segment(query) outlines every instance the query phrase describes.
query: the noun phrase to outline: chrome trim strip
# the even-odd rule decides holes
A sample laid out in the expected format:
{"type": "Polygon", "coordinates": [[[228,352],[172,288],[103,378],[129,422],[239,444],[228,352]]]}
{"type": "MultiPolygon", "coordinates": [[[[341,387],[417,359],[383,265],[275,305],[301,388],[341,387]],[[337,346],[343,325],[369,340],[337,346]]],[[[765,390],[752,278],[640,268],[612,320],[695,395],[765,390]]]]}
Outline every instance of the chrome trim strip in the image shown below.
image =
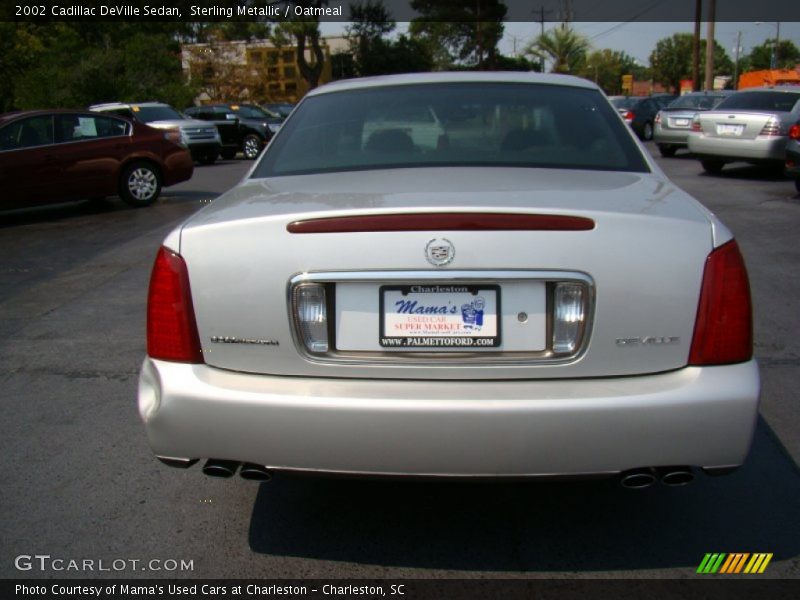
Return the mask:
{"type": "Polygon", "coordinates": [[[293,342],[298,352],[307,362],[319,365],[334,366],[339,365],[422,366],[430,368],[460,366],[470,367],[484,365],[514,366],[519,365],[534,366],[539,365],[548,366],[572,364],[580,360],[587,350],[591,336],[595,304],[595,281],[586,273],[575,271],[551,270],[436,270],[416,271],[340,271],[299,273],[290,279],[287,286],[287,308],[293,342]],[[394,352],[352,351],[346,352],[330,351],[324,354],[316,354],[309,352],[301,338],[294,299],[294,287],[304,283],[329,283],[350,282],[382,284],[387,282],[411,284],[426,281],[449,284],[458,283],[484,283],[501,284],[505,281],[514,281],[533,280],[549,283],[572,282],[583,284],[587,290],[585,310],[586,318],[576,351],[568,355],[556,355],[550,350],[552,326],[552,307],[549,298],[547,319],[548,349],[540,352],[492,352],[488,351],[440,352],[394,352]]]}

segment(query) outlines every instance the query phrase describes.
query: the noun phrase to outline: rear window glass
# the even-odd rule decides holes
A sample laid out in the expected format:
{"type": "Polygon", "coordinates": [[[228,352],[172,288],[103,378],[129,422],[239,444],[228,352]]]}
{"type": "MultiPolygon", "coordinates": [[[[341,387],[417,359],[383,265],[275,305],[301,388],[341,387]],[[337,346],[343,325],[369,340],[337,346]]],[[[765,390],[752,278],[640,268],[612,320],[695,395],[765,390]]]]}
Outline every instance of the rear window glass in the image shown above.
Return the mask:
{"type": "Polygon", "coordinates": [[[582,88],[529,84],[466,83],[462,84],[424,84],[363,89],[312,96],[303,102],[273,142],[252,176],[261,177],[385,168],[455,166],[506,166],[647,172],[648,167],[625,126],[601,92],[582,88]]]}
{"type": "Polygon", "coordinates": [[[668,105],[668,109],[686,109],[709,110],[713,108],[721,102],[727,96],[715,95],[707,95],[686,95],[678,98],[668,105]]]}
{"type": "Polygon", "coordinates": [[[740,92],[727,98],[716,107],[721,110],[734,109],[757,110],[780,112],[791,112],[800,100],[800,90],[798,93],[788,92],[740,92]]]}

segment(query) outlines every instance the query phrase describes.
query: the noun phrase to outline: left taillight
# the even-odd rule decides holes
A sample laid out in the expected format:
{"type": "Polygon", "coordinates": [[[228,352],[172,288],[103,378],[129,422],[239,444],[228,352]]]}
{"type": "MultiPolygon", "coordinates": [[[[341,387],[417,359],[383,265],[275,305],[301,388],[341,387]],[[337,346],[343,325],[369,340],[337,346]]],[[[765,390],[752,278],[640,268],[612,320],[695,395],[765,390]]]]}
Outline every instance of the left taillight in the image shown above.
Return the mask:
{"type": "Polygon", "coordinates": [[[752,356],[753,343],[751,298],[748,278],[745,265],[737,244],[732,240],[711,252],[706,261],[693,337],[688,364],[698,366],[730,364],[749,360],[752,356]]]}
{"type": "Polygon", "coordinates": [[[188,273],[185,261],[180,255],[162,246],[156,257],[149,285],[147,315],[147,353],[152,358],[169,361],[191,363],[202,363],[203,359],[192,302],[188,273]]]}
{"type": "Polygon", "coordinates": [[[789,138],[795,140],[800,140],[800,124],[797,124],[790,127],[788,134],[789,138]]]}

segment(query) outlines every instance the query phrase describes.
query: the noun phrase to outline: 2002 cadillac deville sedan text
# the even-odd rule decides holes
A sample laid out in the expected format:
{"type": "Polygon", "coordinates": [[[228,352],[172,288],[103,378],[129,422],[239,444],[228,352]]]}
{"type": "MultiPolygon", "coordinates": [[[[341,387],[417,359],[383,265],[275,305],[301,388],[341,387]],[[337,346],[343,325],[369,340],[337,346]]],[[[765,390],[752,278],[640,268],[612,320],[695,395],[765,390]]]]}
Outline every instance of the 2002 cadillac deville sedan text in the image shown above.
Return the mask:
{"type": "Polygon", "coordinates": [[[153,452],[166,463],[185,467],[203,457],[207,474],[265,479],[273,469],[356,474],[484,477],[620,475],[630,487],[647,485],[660,475],[666,483],[686,483],[696,467],[717,474],[740,466],[748,452],[757,416],[759,378],[752,352],[751,304],[746,270],[732,233],[701,205],[667,180],[596,85],[569,76],[465,73],[398,76],[338,82],[309,92],[245,180],[169,234],[157,256],[148,295],[148,351],[139,382],[139,408],[153,452]]]}

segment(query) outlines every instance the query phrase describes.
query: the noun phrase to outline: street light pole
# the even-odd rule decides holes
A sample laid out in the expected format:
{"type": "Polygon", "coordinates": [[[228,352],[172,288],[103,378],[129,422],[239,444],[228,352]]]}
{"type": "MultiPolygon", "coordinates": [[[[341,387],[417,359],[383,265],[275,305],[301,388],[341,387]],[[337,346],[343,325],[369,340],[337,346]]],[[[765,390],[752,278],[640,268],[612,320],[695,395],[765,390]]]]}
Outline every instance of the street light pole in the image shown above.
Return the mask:
{"type": "Polygon", "coordinates": [[[709,91],[713,90],[714,68],[714,45],[715,23],[715,8],[716,0],[709,0],[708,27],[707,31],[706,50],[705,79],[705,90],[709,91]]]}
{"type": "Polygon", "coordinates": [[[741,40],[742,32],[738,30],[737,34],[737,38],[735,50],[735,65],[733,81],[733,89],[736,90],[738,89],[738,77],[739,63],[739,59],[741,48],[741,40]]]}

